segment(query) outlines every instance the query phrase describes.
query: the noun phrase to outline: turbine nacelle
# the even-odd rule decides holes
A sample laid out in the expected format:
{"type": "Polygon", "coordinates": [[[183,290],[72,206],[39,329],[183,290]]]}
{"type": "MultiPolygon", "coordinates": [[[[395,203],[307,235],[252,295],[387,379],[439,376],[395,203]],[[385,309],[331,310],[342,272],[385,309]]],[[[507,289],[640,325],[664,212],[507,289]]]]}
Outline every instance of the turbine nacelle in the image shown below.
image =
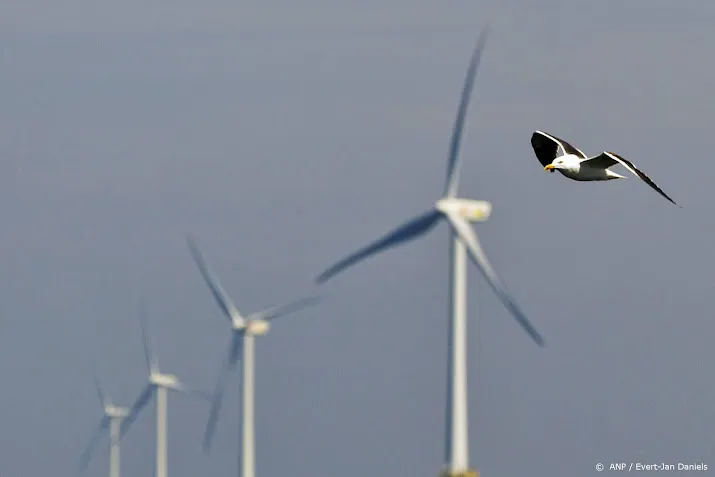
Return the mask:
{"type": "Polygon", "coordinates": [[[471,222],[482,222],[488,220],[491,214],[492,206],[490,202],[481,200],[475,200],[455,198],[442,198],[436,202],[435,207],[437,210],[445,214],[455,214],[471,222]]]}
{"type": "Polygon", "coordinates": [[[172,389],[176,388],[180,386],[180,381],[177,376],[169,374],[155,373],[151,373],[149,380],[151,384],[160,387],[168,388],[172,389]]]}
{"type": "Polygon", "coordinates": [[[129,413],[129,408],[120,407],[112,405],[106,405],[105,408],[105,413],[108,417],[113,418],[122,418],[126,417],[129,413]]]}
{"type": "Polygon", "coordinates": [[[245,327],[245,332],[251,335],[258,336],[266,334],[270,328],[270,324],[267,320],[256,319],[254,320],[250,320],[245,327]]]}

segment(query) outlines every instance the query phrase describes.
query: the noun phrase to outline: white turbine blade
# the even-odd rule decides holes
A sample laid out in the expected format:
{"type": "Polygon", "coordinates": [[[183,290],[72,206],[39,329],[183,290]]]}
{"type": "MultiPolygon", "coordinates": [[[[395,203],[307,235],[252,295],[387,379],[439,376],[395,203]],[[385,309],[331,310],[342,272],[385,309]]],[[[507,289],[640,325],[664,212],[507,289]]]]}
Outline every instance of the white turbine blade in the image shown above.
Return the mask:
{"type": "Polygon", "coordinates": [[[444,195],[450,197],[454,197],[457,192],[459,177],[460,165],[459,156],[461,140],[463,133],[465,120],[470,98],[484,46],[489,32],[487,27],[483,28],[472,56],[470,62],[464,84],[459,107],[453,128],[447,166],[447,172],[444,195]]]}
{"type": "Polygon", "coordinates": [[[447,217],[452,227],[466,247],[470,257],[504,305],[534,341],[540,346],[544,346],[544,341],[542,337],[530,322],[508,293],[491,266],[479,242],[476,234],[469,223],[457,214],[452,213],[448,213],[447,217]]]}
{"type": "Polygon", "coordinates": [[[136,419],[139,413],[147,404],[155,391],[155,387],[151,384],[148,384],[132,405],[128,414],[125,419],[123,419],[120,430],[120,437],[124,436],[132,424],[136,419]]]}
{"type": "Polygon", "coordinates": [[[81,457],[79,462],[78,471],[82,472],[86,469],[92,454],[101,435],[109,426],[110,422],[110,418],[106,415],[100,420],[99,424],[93,432],[88,445],[81,457]]]}
{"type": "Polygon", "coordinates": [[[251,319],[269,320],[277,318],[300,310],[316,304],[321,301],[321,297],[309,297],[300,299],[287,304],[273,307],[267,309],[251,315],[251,319]]]}
{"type": "Polygon", "coordinates": [[[96,390],[97,393],[101,404],[104,411],[104,409],[110,402],[103,392],[98,378],[96,374],[96,372],[93,377],[96,390]]]}
{"type": "Polygon", "coordinates": [[[234,369],[239,358],[243,339],[243,334],[238,332],[234,332],[232,338],[227,359],[222,366],[219,373],[215,390],[212,398],[211,407],[204,435],[203,448],[205,452],[209,452],[211,447],[213,437],[217,420],[221,405],[223,392],[225,385],[225,379],[228,372],[234,369]]]}
{"type": "Polygon", "coordinates": [[[202,391],[195,388],[191,387],[180,381],[179,381],[169,388],[180,393],[196,397],[210,401],[212,400],[212,394],[208,392],[202,391]]]}
{"type": "Polygon", "coordinates": [[[143,349],[147,365],[150,372],[157,371],[159,367],[157,358],[154,352],[154,348],[152,339],[148,330],[148,317],[146,311],[145,305],[142,304],[141,309],[141,329],[143,349]]]}
{"type": "Polygon", "coordinates": [[[432,210],[409,221],[378,240],[342,260],[325,271],[315,279],[319,283],[323,283],[346,268],[370,256],[378,253],[386,249],[416,238],[425,233],[435,225],[441,217],[441,213],[435,210],[432,210]]]}
{"type": "Polygon", "coordinates": [[[215,300],[226,316],[233,322],[242,323],[244,319],[239,312],[221,285],[218,279],[209,266],[197,244],[193,238],[189,236],[187,242],[190,252],[204,280],[210,289],[215,300]]]}

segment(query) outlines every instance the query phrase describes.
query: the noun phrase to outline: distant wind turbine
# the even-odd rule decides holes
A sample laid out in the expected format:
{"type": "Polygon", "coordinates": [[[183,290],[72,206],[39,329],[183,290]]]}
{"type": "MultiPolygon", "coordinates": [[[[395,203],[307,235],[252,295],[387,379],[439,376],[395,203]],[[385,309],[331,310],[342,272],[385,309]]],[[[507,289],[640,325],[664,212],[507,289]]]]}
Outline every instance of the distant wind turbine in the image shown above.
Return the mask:
{"type": "Polygon", "coordinates": [[[449,291],[451,296],[448,386],[445,459],[446,466],[442,475],[453,477],[477,476],[477,472],[469,468],[467,414],[466,272],[466,257],[467,253],[506,308],[535,342],[540,346],[544,345],[543,339],[508,293],[491,266],[470,223],[486,221],[491,213],[491,204],[487,202],[458,198],[457,193],[460,168],[459,150],[466,113],[477,70],[488,32],[485,27],[480,36],[470,62],[452,135],[447,165],[446,181],[443,194],[430,211],[409,221],[375,242],[342,260],[318,276],[316,281],[321,284],[348,267],[386,249],[415,238],[427,232],[444,218],[451,227],[451,254],[452,258],[449,291]]]}
{"type": "Polygon", "coordinates": [[[136,419],[139,413],[156,393],[156,458],[155,477],[167,477],[167,395],[169,390],[210,400],[209,394],[188,387],[175,375],[160,372],[158,361],[154,352],[153,342],[148,334],[146,317],[142,316],[141,327],[144,352],[149,373],[148,382],[146,386],[135,401],[121,426],[120,436],[123,437],[136,419]]]}
{"type": "Polygon", "coordinates": [[[242,437],[241,462],[241,477],[255,477],[254,405],[254,337],[263,335],[268,332],[271,320],[299,310],[317,303],[320,299],[316,297],[303,298],[285,305],[273,307],[245,316],[241,315],[221,285],[192,237],[188,237],[187,241],[191,254],[216,302],[230,322],[232,336],[227,359],[220,370],[204,438],[204,450],[209,452],[220,407],[226,373],[235,369],[242,347],[243,355],[242,437]]]}
{"type": "Polygon", "coordinates": [[[109,430],[110,447],[109,462],[109,477],[120,477],[120,428],[122,420],[128,415],[129,409],[113,405],[109,396],[105,394],[102,390],[96,375],[94,379],[96,389],[104,414],[91,438],[87,447],[80,459],[79,469],[80,473],[84,472],[86,469],[92,454],[100,438],[105,431],[109,430]]]}

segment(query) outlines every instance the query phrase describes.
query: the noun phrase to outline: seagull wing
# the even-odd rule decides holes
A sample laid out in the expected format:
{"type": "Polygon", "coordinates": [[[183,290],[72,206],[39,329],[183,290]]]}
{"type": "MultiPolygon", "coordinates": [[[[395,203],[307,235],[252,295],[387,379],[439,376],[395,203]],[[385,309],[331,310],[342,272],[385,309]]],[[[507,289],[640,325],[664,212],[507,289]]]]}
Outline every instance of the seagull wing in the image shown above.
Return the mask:
{"type": "Polygon", "coordinates": [[[538,159],[543,166],[550,165],[557,156],[568,154],[572,154],[580,157],[585,160],[587,157],[584,153],[567,142],[550,134],[540,131],[535,131],[532,135],[531,140],[531,144],[538,159]],[[559,148],[561,149],[561,154],[557,153],[559,148]]]}
{"type": "Polygon", "coordinates": [[[585,164],[595,168],[601,168],[605,169],[614,165],[619,164],[623,166],[632,173],[642,180],[662,196],[675,205],[678,205],[657,185],[643,172],[636,167],[633,163],[614,153],[605,151],[598,156],[581,161],[582,164],[585,164]]]}

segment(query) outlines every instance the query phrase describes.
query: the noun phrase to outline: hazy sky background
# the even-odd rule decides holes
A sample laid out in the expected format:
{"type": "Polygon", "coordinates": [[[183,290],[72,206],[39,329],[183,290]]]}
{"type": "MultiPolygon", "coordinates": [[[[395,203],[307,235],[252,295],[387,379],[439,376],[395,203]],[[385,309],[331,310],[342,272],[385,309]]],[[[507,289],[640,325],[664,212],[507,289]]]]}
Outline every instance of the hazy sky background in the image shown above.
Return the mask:
{"type": "MultiPolygon", "coordinates": [[[[188,255],[184,236],[194,234],[241,311],[250,312],[313,292],[312,278],[330,264],[430,206],[442,191],[448,140],[468,59],[482,24],[493,26],[476,85],[463,151],[461,195],[494,202],[493,220],[477,228],[494,266],[547,341],[545,350],[535,347],[470,267],[469,368],[471,460],[484,476],[591,476],[598,461],[706,462],[715,476],[715,389],[710,368],[715,359],[712,268],[715,227],[711,223],[715,159],[709,154],[713,134],[715,5],[712,1],[450,1],[193,1],[117,2],[6,0],[0,4],[0,214],[2,218],[0,292],[0,473],[3,477],[70,476],[102,411],[90,381],[94,361],[106,389],[119,404],[130,404],[146,381],[138,323],[138,303],[146,298],[162,370],[176,373],[189,384],[212,390],[230,331],[188,255]],[[528,142],[533,129],[551,131],[592,155],[610,149],[635,162],[684,208],[677,209],[637,179],[587,184],[544,173],[528,142]]],[[[257,472],[259,476],[435,476],[442,464],[447,332],[447,229],[443,225],[423,239],[365,262],[324,286],[325,304],[280,321],[257,344],[257,472]]],[[[210,457],[200,451],[208,405],[176,394],[169,397],[169,472],[172,477],[236,475],[238,438],[237,375],[233,375],[210,457]]],[[[152,405],[123,440],[123,475],[152,475],[155,419],[152,405]]],[[[106,439],[91,463],[86,475],[106,475],[106,439]]]]}

